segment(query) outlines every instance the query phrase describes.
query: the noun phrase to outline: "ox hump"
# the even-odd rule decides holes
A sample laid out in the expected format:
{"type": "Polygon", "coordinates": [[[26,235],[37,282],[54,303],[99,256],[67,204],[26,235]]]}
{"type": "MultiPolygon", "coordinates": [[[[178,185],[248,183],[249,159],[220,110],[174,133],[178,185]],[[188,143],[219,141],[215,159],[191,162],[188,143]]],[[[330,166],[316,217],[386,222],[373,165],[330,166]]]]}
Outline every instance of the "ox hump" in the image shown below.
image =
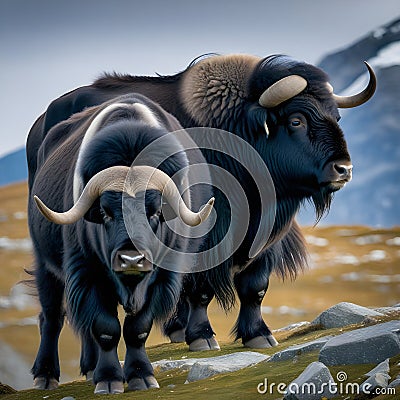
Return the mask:
{"type": "Polygon", "coordinates": [[[216,121],[226,119],[235,107],[239,107],[241,102],[247,97],[247,93],[248,83],[251,76],[261,59],[257,57],[249,55],[227,55],[225,56],[216,56],[205,59],[191,67],[186,73],[183,79],[182,88],[183,103],[186,110],[190,115],[198,124],[210,126],[212,120],[216,121]]]}

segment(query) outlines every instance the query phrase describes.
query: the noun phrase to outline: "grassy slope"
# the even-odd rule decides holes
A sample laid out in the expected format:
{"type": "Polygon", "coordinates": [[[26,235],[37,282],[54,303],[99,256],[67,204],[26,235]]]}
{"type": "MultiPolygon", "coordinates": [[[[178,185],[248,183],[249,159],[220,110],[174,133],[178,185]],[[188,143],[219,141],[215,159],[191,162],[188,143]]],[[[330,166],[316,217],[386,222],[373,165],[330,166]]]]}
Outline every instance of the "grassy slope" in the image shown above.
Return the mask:
{"type": "MultiPolygon", "coordinates": [[[[400,256],[399,246],[388,246],[385,241],[400,235],[400,229],[378,230],[362,227],[341,228],[331,227],[327,228],[305,228],[305,234],[329,240],[328,246],[309,245],[309,248],[316,262],[312,262],[312,268],[301,274],[295,282],[282,282],[273,277],[263,305],[272,307],[272,312],[264,316],[272,329],[303,320],[311,320],[320,312],[328,307],[341,301],[348,301],[367,306],[382,306],[391,305],[400,301],[400,281],[394,280],[388,283],[375,283],[369,280],[347,281],[342,278],[343,274],[354,272],[368,276],[377,275],[400,276],[399,260],[400,256]],[[380,262],[363,262],[358,265],[349,265],[333,261],[339,255],[353,255],[360,259],[374,250],[384,250],[388,256],[380,262]],[[360,246],[353,243],[356,238],[379,233],[382,239],[379,243],[360,246]],[[283,305],[302,310],[297,316],[278,309],[283,305]]],[[[9,323],[8,327],[0,329],[0,339],[15,348],[31,364],[35,356],[39,339],[37,326],[19,326],[15,324],[19,319],[36,315],[39,310],[34,301],[31,308],[22,310],[8,309],[0,309],[0,322],[9,323]]],[[[15,212],[26,211],[27,188],[25,183],[0,188],[0,237],[23,238],[28,237],[27,220],[16,218],[15,212]]],[[[27,252],[0,250],[1,275],[0,284],[0,296],[8,295],[11,287],[20,280],[29,278],[22,269],[32,264],[32,255],[27,252]]],[[[62,332],[60,343],[60,356],[62,372],[62,379],[79,379],[78,361],[79,357],[79,343],[67,325],[62,332]]],[[[233,344],[229,332],[236,318],[237,308],[226,316],[213,302],[209,314],[213,326],[225,348],[230,350],[241,349],[240,344],[233,344]]],[[[156,348],[153,360],[158,359],[161,350],[170,356],[184,352],[185,347],[168,347],[156,348]]],[[[166,341],[157,330],[153,329],[147,344],[153,346],[166,341]]],[[[168,382],[168,377],[162,377],[160,382],[168,382]]],[[[285,373],[291,370],[291,366],[286,365],[285,373]]],[[[123,359],[123,346],[121,345],[120,354],[123,359]]],[[[187,385],[189,391],[194,384],[187,385]]],[[[93,390],[89,385],[88,394],[93,390]]],[[[209,391],[204,389],[205,395],[209,391]]]]}
{"type": "MultiPolygon", "coordinates": [[[[166,399],[183,400],[195,397],[196,400],[223,399],[255,399],[259,398],[274,399],[281,397],[276,390],[271,394],[260,395],[257,391],[257,385],[267,378],[269,383],[283,383],[288,384],[302,372],[310,362],[318,360],[318,352],[313,352],[301,356],[294,360],[270,363],[262,363],[233,373],[220,375],[188,384],[184,384],[188,373],[177,370],[167,371],[162,373],[156,372],[156,376],[162,389],[141,392],[125,393],[118,398],[131,399],[166,399]]],[[[77,399],[93,399],[93,384],[82,380],[62,385],[55,391],[24,390],[16,393],[2,396],[1,399],[7,400],[22,399],[20,400],[59,399],[65,396],[71,396],[77,399]]],[[[310,331],[301,329],[291,333],[292,336],[287,337],[282,333],[277,337],[280,341],[280,350],[290,345],[312,340],[327,334],[340,334],[343,329],[338,329],[310,331]]],[[[153,361],[166,358],[176,359],[194,356],[188,352],[183,344],[164,344],[148,348],[149,357],[153,361]]],[[[366,378],[361,376],[375,366],[366,364],[365,365],[343,366],[330,367],[331,374],[335,378],[338,372],[345,371],[348,377],[347,382],[361,384],[366,378]]],[[[226,354],[244,350],[237,344],[231,344],[225,343],[218,355],[226,354]]],[[[391,375],[394,376],[400,373],[400,355],[391,359],[391,375]]],[[[216,352],[203,352],[200,357],[215,356],[216,352]]],[[[259,350],[265,354],[271,354],[277,349],[259,350]]],[[[384,396],[383,399],[396,399],[396,396],[384,396]]],[[[337,397],[338,399],[351,398],[343,395],[337,397]]],[[[344,330],[355,329],[355,325],[344,330]]]]}

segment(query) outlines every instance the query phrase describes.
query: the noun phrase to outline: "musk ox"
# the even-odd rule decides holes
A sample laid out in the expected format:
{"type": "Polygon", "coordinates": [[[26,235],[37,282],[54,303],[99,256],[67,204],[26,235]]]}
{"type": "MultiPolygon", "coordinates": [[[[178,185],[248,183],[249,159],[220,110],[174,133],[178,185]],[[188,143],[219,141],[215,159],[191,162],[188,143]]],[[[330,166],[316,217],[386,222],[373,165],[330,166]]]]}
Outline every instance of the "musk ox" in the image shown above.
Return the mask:
{"type": "MultiPolygon", "coordinates": [[[[37,152],[37,167],[30,186],[29,205],[29,227],[34,246],[35,268],[34,275],[41,305],[40,322],[41,342],[32,370],[35,387],[41,389],[56,388],[59,380],[58,339],[64,320],[64,299],[68,318],[82,340],[81,371],[83,375],[93,375],[96,393],[121,393],[125,379],[130,390],[145,389],[158,386],[144,348],[145,342],[154,320],[164,319],[174,310],[181,291],[181,274],[160,268],[146,251],[148,242],[156,239],[172,248],[184,252],[189,248],[188,241],[168,228],[162,216],[163,202],[189,226],[196,226],[208,218],[213,202],[205,186],[196,188],[183,200],[180,194],[182,177],[176,184],[170,177],[193,162],[204,161],[200,151],[193,149],[189,155],[184,152],[179,141],[167,133],[180,127],[177,120],[142,95],[128,95],[85,110],[52,128],[37,152]],[[164,151],[170,151],[158,168],[143,163],[130,167],[136,156],[147,146],[161,137],[163,146],[148,154],[150,158],[161,158],[164,151]],[[122,327],[127,351],[123,371],[117,357],[117,345],[122,333],[116,309],[119,302],[127,313],[122,327]],[[201,204],[208,203],[198,212],[192,212],[189,208],[199,208],[201,204]],[[132,225],[130,236],[127,230],[128,223],[132,225]]],[[[189,245],[193,252],[195,243],[189,245]]]]}
{"type": "MultiPolygon", "coordinates": [[[[28,149],[36,149],[53,125],[85,107],[100,103],[115,96],[133,91],[146,95],[175,116],[184,127],[206,126],[227,130],[248,142],[259,154],[268,166],[275,186],[277,206],[275,224],[264,248],[256,254],[248,252],[264,211],[252,177],[233,160],[211,151],[203,151],[208,162],[229,170],[243,187],[251,205],[249,229],[239,249],[221,265],[198,276],[185,286],[176,317],[166,325],[166,331],[173,340],[186,340],[192,350],[219,348],[207,315],[207,307],[213,296],[227,309],[234,303],[236,290],[240,301],[240,313],[235,327],[236,339],[241,338],[245,346],[257,348],[273,346],[277,343],[262,318],[260,306],[268,287],[270,273],[274,271],[281,276],[295,276],[306,263],[306,248],[295,215],[304,201],[310,200],[314,203],[318,220],[329,208],[333,192],[341,188],[351,179],[352,166],[343,133],[338,124],[340,118],[338,108],[350,108],[358,106],[369,100],[376,89],[376,77],[368,64],[369,84],[359,93],[347,97],[334,94],[327,75],[317,67],[282,55],[275,55],[262,58],[249,55],[214,55],[197,59],[183,71],[173,76],[146,77],[125,75],[105,75],[90,85],[79,88],[53,101],[47,110],[33,125],[28,140],[28,149]]],[[[219,193],[215,193],[219,230],[214,230],[209,240],[217,242],[227,229],[226,223],[229,219],[226,198],[219,193]]],[[[36,159],[28,157],[29,168],[34,174],[36,159]]]]}

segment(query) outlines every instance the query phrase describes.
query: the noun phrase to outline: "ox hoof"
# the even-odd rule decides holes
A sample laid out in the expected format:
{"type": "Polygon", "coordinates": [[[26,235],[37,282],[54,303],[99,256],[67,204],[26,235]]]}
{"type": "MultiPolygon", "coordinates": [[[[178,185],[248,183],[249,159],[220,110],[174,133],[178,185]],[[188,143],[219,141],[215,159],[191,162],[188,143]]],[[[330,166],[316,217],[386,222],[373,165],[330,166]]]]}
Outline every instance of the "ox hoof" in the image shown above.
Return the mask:
{"type": "Polygon", "coordinates": [[[244,346],[249,348],[260,349],[274,347],[278,345],[279,344],[272,334],[267,336],[258,336],[243,343],[244,346]]]}
{"type": "Polygon", "coordinates": [[[199,351],[216,350],[220,350],[220,347],[217,341],[214,337],[212,337],[208,339],[201,338],[194,340],[189,346],[189,351],[199,351]]]}
{"type": "Polygon", "coordinates": [[[36,377],[34,380],[33,387],[34,389],[45,390],[53,390],[58,388],[59,383],[55,378],[43,377],[36,377]]]}
{"type": "Polygon", "coordinates": [[[124,392],[124,388],[123,383],[122,381],[101,381],[96,384],[96,386],[94,392],[94,394],[119,394],[124,392]]]}
{"type": "Polygon", "coordinates": [[[157,381],[154,376],[147,376],[149,377],[141,378],[133,378],[129,380],[128,385],[128,390],[130,391],[134,391],[152,389],[158,389],[159,385],[157,381]]]}
{"type": "Polygon", "coordinates": [[[169,336],[171,343],[180,343],[185,342],[185,330],[183,329],[172,332],[169,336]]]}
{"type": "Polygon", "coordinates": [[[86,374],[86,381],[93,381],[93,377],[94,371],[88,371],[86,374]]]}

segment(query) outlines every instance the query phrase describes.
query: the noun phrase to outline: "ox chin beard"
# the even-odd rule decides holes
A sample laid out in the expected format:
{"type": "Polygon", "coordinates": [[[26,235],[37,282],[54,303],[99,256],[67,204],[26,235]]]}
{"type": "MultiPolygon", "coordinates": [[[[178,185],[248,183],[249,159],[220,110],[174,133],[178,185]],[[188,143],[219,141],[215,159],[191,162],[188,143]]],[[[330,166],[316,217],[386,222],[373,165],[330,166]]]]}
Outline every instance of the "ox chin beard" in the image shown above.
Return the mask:
{"type": "Polygon", "coordinates": [[[315,211],[316,216],[315,225],[319,223],[323,216],[328,214],[330,209],[331,204],[333,197],[333,193],[322,188],[322,189],[317,192],[313,194],[310,200],[313,204],[315,211]]]}

